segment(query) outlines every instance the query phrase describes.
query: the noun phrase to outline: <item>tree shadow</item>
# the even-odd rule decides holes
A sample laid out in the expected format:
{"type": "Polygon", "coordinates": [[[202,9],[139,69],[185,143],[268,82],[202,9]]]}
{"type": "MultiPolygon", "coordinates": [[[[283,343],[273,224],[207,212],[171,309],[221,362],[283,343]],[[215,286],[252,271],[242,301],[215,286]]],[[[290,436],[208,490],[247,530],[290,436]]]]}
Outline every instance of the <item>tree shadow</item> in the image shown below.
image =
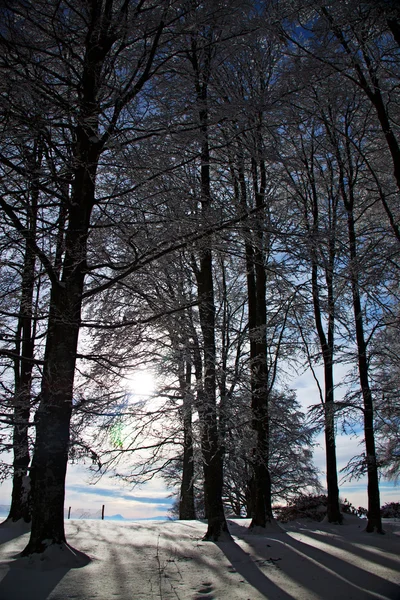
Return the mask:
{"type": "Polygon", "coordinates": [[[46,600],[50,594],[71,569],[79,569],[89,564],[92,560],[87,555],[65,544],[65,548],[58,547],[53,556],[50,548],[50,556],[45,556],[34,555],[22,558],[20,553],[9,555],[8,559],[2,561],[2,567],[9,570],[0,582],[0,600],[25,600],[29,598],[33,600],[46,600]],[[60,552],[65,552],[64,563],[60,563],[60,552]]]}
{"type": "Polygon", "coordinates": [[[295,600],[295,597],[285,592],[282,588],[278,586],[266,576],[244,550],[233,540],[231,541],[216,543],[216,544],[224,554],[231,564],[234,569],[254,588],[266,598],[272,600],[276,598],[280,600],[295,600]]]}
{"type": "MultiPolygon", "coordinates": [[[[352,598],[362,600],[372,599],[382,594],[389,600],[400,600],[400,587],[384,578],[368,570],[368,564],[363,568],[330,553],[326,550],[320,549],[294,538],[287,532],[278,533],[273,532],[260,536],[253,535],[244,527],[233,523],[232,533],[241,539],[251,547],[260,558],[260,564],[265,564],[272,560],[276,562],[282,574],[288,581],[311,591],[325,600],[337,600],[337,598],[352,598]]],[[[370,564],[374,562],[373,558],[369,557],[370,564]]],[[[308,530],[301,533],[309,535],[308,530]]]]}
{"type": "MultiPolygon", "coordinates": [[[[202,554],[198,546],[211,548],[215,545],[200,541],[202,537],[190,535],[193,529],[184,528],[184,535],[174,536],[162,527],[153,530],[144,542],[136,529],[120,527],[116,536],[112,539],[103,535],[101,527],[97,531],[93,528],[90,539],[94,551],[95,544],[99,546],[100,563],[107,563],[107,577],[105,586],[98,588],[98,581],[102,576],[99,570],[99,565],[93,569],[74,574],[74,582],[79,592],[76,598],[85,597],[90,593],[95,594],[100,589],[105,594],[101,598],[117,596],[124,598],[138,598],[145,600],[152,598],[171,598],[212,600],[214,586],[224,588],[224,583],[230,584],[232,575],[219,565],[213,563],[213,553],[202,554]],[[209,593],[205,595],[200,591],[205,589],[206,581],[211,583],[209,593]],[[140,590],[138,590],[138,581],[140,581],[140,590]]],[[[63,583],[59,590],[63,592],[67,585],[63,583]]],[[[220,557],[220,551],[216,547],[215,554],[220,557]]],[[[149,532],[144,525],[143,533],[149,532]]]]}
{"type": "MultiPolygon", "coordinates": [[[[357,542],[348,541],[344,537],[336,535],[334,537],[325,535],[323,532],[313,531],[308,531],[304,534],[318,542],[330,545],[335,548],[342,549],[357,556],[375,564],[390,568],[396,571],[400,571],[400,558],[391,552],[384,548],[384,544],[380,543],[381,539],[373,538],[370,533],[365,533],[365,541],[358,538],[357,542]],[[377,553],[376,550],[382,552],[382,554],[377,553]]],[[[399,548],[400,551],[400,543],[399,548]]]]}
{"type": "Polygon", "coordinates": [[[0,524],[0,545],[4,544],[11,540],[26,534],[30,532],[30,524],[28,524],[23,522],[11,523],[6,520],[0,524]]]}
{"type": "Polygon", "coordinates": [[[6,575],[0,583],[0,600],[27,600],[27,598],[34,600],[46,600],[51,592],[54,590],[70,569],[66,568],[58,568],[51,571],[46,571],[45,575],[42,571],[23,569],[13,567],[11,562],[10,568],[6,575]]]}

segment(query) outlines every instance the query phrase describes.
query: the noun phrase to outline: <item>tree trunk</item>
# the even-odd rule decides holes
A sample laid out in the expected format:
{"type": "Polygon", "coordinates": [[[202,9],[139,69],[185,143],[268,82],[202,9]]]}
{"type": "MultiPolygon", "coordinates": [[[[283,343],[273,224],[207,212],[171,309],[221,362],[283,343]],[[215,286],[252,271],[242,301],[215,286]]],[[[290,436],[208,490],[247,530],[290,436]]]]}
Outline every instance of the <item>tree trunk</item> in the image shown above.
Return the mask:
{"type": "MultiPolygon", "coordinates": [[[[254,473],[252,473],[252,476],[247,479],[245,494],[246,504],[246,518],[253,518],[254,512],[255,495],[254,482],[254,473]]],[[[252,464],[251,469],[253,470],[252,464]]]]}
{"type": "MultiPolygon", "coordinates": [[[[15,361],[14,427],[13,432],[13,482],[11,504],[8,519],[14,522],[22,519],[26,522],[31,522],[30,489],[31,485],[28,473],[30,458],[28,430],[29,430],[32,376],[34,352],[34,343],[32,326],[33,318],[33,300],[35,281],[35,270],[36,256],[27,241],[25,247],[19,315],[17,332],[16,353],[18,357],[15,361]]],[[[27,229],[32,240],[36,240],[37,214],[38,197],[39,191],[36,176],[41,163],[41,152],[40,144],[35,143],[32,155],[32,172],[35,174],[33,180],[27,219],[27,229]]]]}
{"type": "MultiPolygon", "coordinates": [[[[68,458],[70,418],[71,420],[74,376],[80,321],[86,250],[86,242],[90,212],[94,189],[91,176],[87,172],[82,184],[75,191],[75,195],[79,191],[82,195],[78,207],[70,211],[70,219],[66,239],[66,250],[62,280],[52,285],[48,331],[39,407],[35,416],[36,436],[31,472],[33,505],[31,537],[22,555],[43,552],[49,544],[61,544],[65,542],[64,523],[64,510],[65,480],[68,458]]],[[[80,179],[77,173],[76,182],[80,179]]]]}
{"type": "Polygon", "coordinates": [[[179,515],[179,520],[194,520],[196,516],[194,498],[194,458],[193,445],[192,422],[192,405],[190,389],[191,381],[191,365],[187,362],[185,376],[180,376],[180,386],[183,396],[183,408],[182,406],[183,420],[184,441],[182,478],[180,492],[179,515]]]}
{"type": "MultiPolygon", "coordinates": [[[[260,160],[258,169],[256,161],[252,158],[253,184],[256,207],[259,211],[252,231],[249,226],[245,230],[245,241],[248,297],[249,328],[250,342],[251,388],[252,398],[251,403],[253,428],[256,436],[256,444],[252,455],[253,473],[250,490],[254,496],[251,502],[252,516],[250,528],[259,527],[265,527],[273,521],[271,481],[269,469],[269,390],[267,355],[266,322],[267,317],[266,300],[266,274],[264,260],[264,220],[265,210],[263,205],[266,185],[266,175],[264,162],[260,160]],[[258,183],[258,170],[260,174],[260,183],[258,183]]],[[[246,189],[242,167],[240,178],[241,200],[243,208],[247,209],[246,189]]]]}
{"type": "Polygon", "coordinates": [[[311,247],[312,291],[314,318],[323,359],[324,369],[324,396],[323,400],[324,416],[324,426],[326,461],[326,473],[328,502],[327,507],[327,516],[328,522],[337,523],[342,523],[343,519],[340,509],[335,436],[334,376],[333,371],[334,348],[335,305],[334,282],[334,274],[336,251],[336,235],[337,201],[330,195],[329,200],[329,212],[328,221],[329,225],[328,248],[328,253],[325,270],[325,279],[328,303],[327,330],[326,334],[323,325],[318,278],[318,252],[320,219],[319,214],[319,197],[316,184],[314,154],[314,146],[311,150],[311,160],[305,159],[304,163],[306,168],[310,186],[310,195],[312,206],[311,247]]]}
{"type": "Polygon", "coordinates": [[[348,173],[346,173],[339,150],[337,155],[340,169],[340,177],[339,182],[341,194],[347,214],[347,224],[349,244],[350,266],[350,280],[352,293],[357,349],[357,357],[359,376],[364,408],[364,429],[368,483],[368,519],[366,531],[383,533],[380,505],[379,480],[375,446],[373,404],[373,399],[369,383],[367,351],[367,344],[365,340],[363,318],[359,287],[359,271],[357,249],[357,240],[354,215],[354,176],[351,150],[347,128],[346,130],[347,135],[346,142],[346,153],[348,164],[348,173]]]}
{"type": "Polygon", "coordinates": [[[343,516],[340,510],[339,493],[337,470],[336,448],[335,435],[335,420],[333,390],[333,370],[331,364],[324,365],[325,389],[324,420],[325,424],[324,432],[325,436],[326,456],[326,466],[327,470],[326,474],[328,503],[327,506],[327,518],[330,523],[343,523],[343,516]]]}
{"type": "MultiPolygon", "coordinates": [[[[216,387],[215,311],[213,273],[212,238],[210,236],[202,240],[202,246],[199,250],[199,267],[194,265],[198,296],[200,325],[203,337],[204,367],[203,406],[199,412],[202,422],[202,449],[204,480],[205,504],[209,526],[203,539],[217,541],[221,535],[229,535],[222,502],[223,484],[223,456],[218,424],[216,387]]],[[[208,84],[210,77],[211,59],[213,54],[212,31],[210,28],[207,46],[199,51],[196,38],[192,38],[190,57],[194,76],[198,107],[200,141],[201,145],[200,160],[201,215],[203,223],[212,222],[211,201],[210,149],[209,144],[208,84]],[[204,65],[198,60],[204,52],[204,65]]]]}
{"type": "Polygon", "coordinates": [[[333,523],[342,523],[343,519],[340,509],[335,436],[334,386],[333,367],[334,337],[334,301],[332,271],[333,267],[331,264],[331,271],[327,273],[328,301],[328,307],[329,311],[328,320],[328,340],[323,329],[319,293],[317,264],[313,258],[312,273],[312,290],[315,322],[323,357],[324,367],[324,427],[326,458],[326,472],[328,503],[327,506],[327,514],[328,522],[333,523]]]}
{"type": "MultiPolygon", "coordinates": [[[[61,280],[53,276],[44,366],[39,406],[35,416],[36,436],[31,472],[33,509],[31,537],[22,554],[42,553],[49,544],[60,544],[65,542],[64,519],[65,480],[69,447],[69,436],[76,357],[81,316],[82,298],[86,266],[87,240],[91,213],[95,197],[95,180],[100,149],[91,140],[97,116],[96,103],[89,103],[91,129],[81,125],[76,128],[76,141],[74,149],[76,164],[72,186],[72,197],[64,200],[68,208],[68,224],[65,236],[65,250],[61,280]]],[[[90,90],[89,94],[95,94],[95,90],[90,90]]],[[[88,116],[82,117],[83,123],[88,116]]]]}
{"type": "MultiPolygon", "coordinates": [[[[146,7],[143,3],[115,2],[111,0],[94,0],[85,3],[81,12],[79,3],[73,3],[67,14],[58,2],[45,9],[41,5],[17,6],[15,16],[28,24],[13,50],[11,35],[7,37],[13,56],[34,61],[23,65],[21,78],[33,86],[33,102],[43,101],[50,114],[58,116],[45,141],[54,145],[49,150],[49,155],[56,155],[57,167],[52,171],[58,199],[68,181],[72,193],[60,199],[60,224],[57,245],[63,252],[57,255],[55,267],[38,245],[35,250],[41,259],[51,282],[49,318],[39,407],[35,418],[36,436],[32,466],[32,484],[33,506],[31,538],[23,554],[43,551],[47,545],[65,542],[63,509],[75,367],[85,276],[87,269],[87,244],[91,214],[95,201],[95,185],[99,159],[108,141],[115,133],[125,106],[133,101],[157,70],[153,66],[170,3],[160,3],[146,7]],[[130,68],[122,75],[118,61],[122,54],[130,58],[123,63],[130,68]],[[62,81],[62,94],[54,93],[54,84],[62,81]],[[65,51],[72,38],[75,45],[75,52],[65,51]],[[73,73],[73,81],[67,77],[66,73],[73,73]],[[59,238],[65,238],[62,246],[59,238]]],[[[126,130],[126,112],[122,130],[126,130]]],[[[108,280],[106,287],[112,286],[113,281],[108,280]]]]}
{"type": "Polygon", "coordinates": [[[368,519],[366,531],[383,533],[382,521],[380,510],[380,499],[378,471],[375,446],[373,404],[373,400],[369,382],[367,352],[367,345],[365,341],[363,319],[359,289],[357,268],[356,233],[353,213],[351,205],[347,204],[348,225],[351,265],[351,282],[356,333],[358,366],[360,382],[364,406],[364,429],[368,483],[368,519]]]}
{"type": "MultiPolygon", "coordinates": [[[[196,406],[199,414],[200,430],[201,446],[202,456],[204,455],[206,440],[206,435],[207,433],[203,426],[204,421],[202,412],[204,408],[204,392],[203,369],[203,363],[198,336],[194,325],[191,318],[190,324],[192,343],[193,361],[196,384],[196,406]]],[[[205,482],[203,480],[203,494],[204,514],[204,518],[208,520],[207,498],[205,486],[205,482]]],[[[203,463],[203,476],[205,480],[204,469],[204,460],[203,463]]],[[[194,261],[193,263],[194,268],[196,269],[194,261]]]]}
{"type": "Polygon", "coordinates": [[[255,346],[255,355],[251,357],[251,376],[253,380],[252,393],[253,428],[256,433],[256,445],[253,456],[254,480],[253,484],[254,496],[252,521],[250,527],[265,527],[273,521],[272,506],[271,483],[268,465],[269,451],[269,412],[268,408],[269,392],[268,382],[266,330],[266,305],[265,301],[266,287],[266,277],[263,263],[258,262],[255,266],[256,278],[256,295],[257,299],[256,318],[256,328],[251,334],[258,337],[255,346]]]}
{"type": "Polygon", "coordinates": [[[212,273],[212,251],[208,248],[201,252],[200,268],[196,273],[198,288],[200,322],[203,336],[204,356],[204,378],[203,403],[200,414],[202,421],[202,447],[204,478],[205,501],[208,523],[205,539],[217,541],[223,532],[228,532],[227,524],[225,519],[222,499],[223,483],[223,457],[219,438],[216,399],[215,350],[215,318],[214,295],[212,273]]]}
{"type": "Polygon", "coordinates": [[[22,519],[26,522],[30,522],[31,518],[30,511],[30,484],[28,474],[28,468],[30,460],[29,441],[28,434],[30,414],[31,390],[34,344],[32,337],[32,310],[35,270],[35,258],[31,249],[27,246],[25,252],[25,260],[22,283],[22,290],[20,306],[20,315],[17,335],[21,338],[21,343],[17,342],[17,354],[21,356],[16,360],[15,371],[16,369],[15,384],[13,443],[13,481],[11,505],[8,519],[15,521],[22,519]]]}

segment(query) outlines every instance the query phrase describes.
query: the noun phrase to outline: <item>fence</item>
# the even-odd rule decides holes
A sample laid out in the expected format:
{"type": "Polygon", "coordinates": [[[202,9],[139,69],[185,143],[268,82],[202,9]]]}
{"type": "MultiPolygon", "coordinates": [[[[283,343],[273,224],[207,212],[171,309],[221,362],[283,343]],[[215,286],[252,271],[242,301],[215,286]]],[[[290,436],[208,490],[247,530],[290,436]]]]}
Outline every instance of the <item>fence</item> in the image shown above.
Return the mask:
{"type": "Polygon", "coordinates": [[[105,506],[103,505],[101,509],[97,510],[95,509],[79,508],[75,508],[69,507],[64,509],[64,518],[69,519],[104,519],[105,506]]]}
{"type": "MultiPolygon", "coordinates": [[[[64,519],[104,519],[105,505],[103,505],[101,509],[97,510],[96,509],[80,508],[65,507],[64,512],[64,519]]],[[[0,520],[7,517],[9,513],[10,505],[0,505],[0,520]]]]}

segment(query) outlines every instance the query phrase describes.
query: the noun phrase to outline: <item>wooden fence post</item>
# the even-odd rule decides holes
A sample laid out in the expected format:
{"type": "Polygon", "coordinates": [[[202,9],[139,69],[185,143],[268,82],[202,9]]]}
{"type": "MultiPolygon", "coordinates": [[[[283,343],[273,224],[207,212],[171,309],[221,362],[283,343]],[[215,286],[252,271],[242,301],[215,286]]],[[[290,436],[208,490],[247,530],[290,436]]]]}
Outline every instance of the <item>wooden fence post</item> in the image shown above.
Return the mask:
{"type": "Polygon", "coordinates": [[[102,510],[101,519],[104,520],[104,517],[105,505],[102,505],[102,510]]]}

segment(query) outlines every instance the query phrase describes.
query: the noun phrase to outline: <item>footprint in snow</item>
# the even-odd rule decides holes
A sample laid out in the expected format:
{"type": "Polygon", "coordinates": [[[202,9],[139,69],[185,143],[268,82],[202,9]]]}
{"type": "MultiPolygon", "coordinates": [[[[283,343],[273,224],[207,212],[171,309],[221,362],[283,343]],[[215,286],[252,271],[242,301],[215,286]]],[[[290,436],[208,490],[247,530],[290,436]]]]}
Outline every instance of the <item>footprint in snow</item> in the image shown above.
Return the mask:
{"type": "Polygon", "coordinates": [[[213,593],[214,588],[212,583],[210,582],[204,582],[203,584],[202,582],[200,589],[199,589],[194,597],[194,600],[215,600],[215,598],[212,593],[213,593]]]}

